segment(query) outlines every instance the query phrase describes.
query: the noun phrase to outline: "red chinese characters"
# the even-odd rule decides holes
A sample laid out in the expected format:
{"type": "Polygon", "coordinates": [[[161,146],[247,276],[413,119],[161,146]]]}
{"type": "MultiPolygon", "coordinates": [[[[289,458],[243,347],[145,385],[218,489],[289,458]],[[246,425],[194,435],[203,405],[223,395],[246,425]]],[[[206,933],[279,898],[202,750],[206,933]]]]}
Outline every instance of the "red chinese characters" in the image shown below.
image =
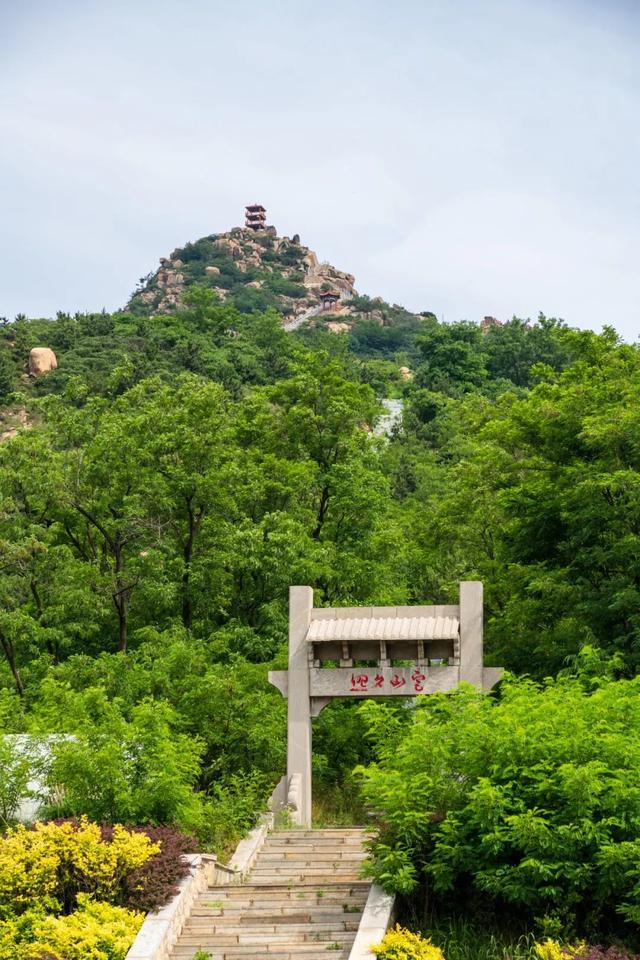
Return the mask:
{"type": "Polygon", "coordinates": [[[381,672],[370,675],[369,673],[351,673],[350,680],[350,693],[371,693],[377,691],[382,693],[386,689],[391,688],[388,692],[398,692],[408,686],[407,695],[422,693],[425,689],[426,674],[417,666],[408,678],[408,673],[396,672],[390,677],[381,672]]]}

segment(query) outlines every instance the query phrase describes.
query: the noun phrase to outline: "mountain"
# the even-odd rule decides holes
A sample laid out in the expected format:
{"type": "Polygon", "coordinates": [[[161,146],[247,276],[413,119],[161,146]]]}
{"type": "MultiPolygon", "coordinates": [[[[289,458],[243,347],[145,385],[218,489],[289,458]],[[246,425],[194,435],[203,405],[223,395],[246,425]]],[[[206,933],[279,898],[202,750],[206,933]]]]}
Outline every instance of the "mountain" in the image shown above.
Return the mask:
{"type": "Polygon", "coordinates": [[[301,244],[299,236],[281,238],[274,227],[266,226],[261,229],[236,227],[225,233],[213,234],[175,249],[169,257],[161,257],[158,270],[142,278],[125,308],[127,312],[142,316],[155,316],[176,313],[185,305],[185,297],[195,289],[209,289],[221,303],[236,307],[242,314],[274,308],[282,315],[284,330],[291,331],[303,327],[324,329],[334,333],[351,333],[350,348],[365,355],[386,356],[400,349],[408,350],[428,313],[416,315],[397,305],[392,305],[377,297],[360,296],[356,291],[354,276],[318,259],[314,251],[301,244]]]}
{"type": "Polygon", "coordinates": [[[146,315],[172,313],[182,305],[184,295],[196,284],[212,289],[220,301],[234,305],[243,312],[276,308],[288,323],[322,308],[321,293],[336,294],[339,306],[335,313],[341,314],[343,304],[355,295],[354,277],[326,263],[320,263],[315,253],[300,243],[299,238],[279,237],[273,227],[258,230],[237,227],[226,233],[213,234],[174,250],[168,258],[161,258],[159,269],[142,280],[125,308],[130,312],[146,315]]]}
{"type": "MultiPolygon", "coordinates": [[[[281,339],[283,333],[296,332],[295,341],[303,341],[308,350],[350,355],[356,362],[358,379],[372,384],[380,397],[397,390],[421,361],[420,339],[436,321],[431,313],[414,314],[403,307],[357,293],[354,276],[318,259],[316,253],[295,237],[279,236],[275,228],[263,225],[258,229],[238,227],[188,243],[160,259],[159,269],[142,278],[125,308],[114,313],[58,314],[55,320],[20,317],[0,330],[0,399],[10,397],[17,386],[37,395],[75,391],[106,396],[157,373],[167,378],[186,370],[221,382],[234,393],[245,383],[269,381],[289,350],[281,339]],[[30,353],[45,348],[55,361],[43,376],[31,369],[30,353]]],[[[5,424],[0,421],[0,432],[12,437],[17,406],[5,424]]]]}

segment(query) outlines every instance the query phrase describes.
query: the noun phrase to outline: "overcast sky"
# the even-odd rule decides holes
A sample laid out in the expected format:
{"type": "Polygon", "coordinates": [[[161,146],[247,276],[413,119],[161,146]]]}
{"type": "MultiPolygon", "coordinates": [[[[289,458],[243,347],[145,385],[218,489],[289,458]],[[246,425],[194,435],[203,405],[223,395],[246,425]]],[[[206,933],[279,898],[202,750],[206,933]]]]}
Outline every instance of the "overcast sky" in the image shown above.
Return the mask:
{"type": "Polygon", "coordinates": [[[137,280],[178,244],[240,224],[245,202],[261,201],[281,234],[300,233],[302,241],[335,266],[355,274],[358,290],[451,320],[548,314],[585,328],[613,324],[630,340],[640,334],[640,2],[631,0],[169,0],[0,0],[0,315],[51,316],[59,310],[112,310],[124,305],[137,280]]]}

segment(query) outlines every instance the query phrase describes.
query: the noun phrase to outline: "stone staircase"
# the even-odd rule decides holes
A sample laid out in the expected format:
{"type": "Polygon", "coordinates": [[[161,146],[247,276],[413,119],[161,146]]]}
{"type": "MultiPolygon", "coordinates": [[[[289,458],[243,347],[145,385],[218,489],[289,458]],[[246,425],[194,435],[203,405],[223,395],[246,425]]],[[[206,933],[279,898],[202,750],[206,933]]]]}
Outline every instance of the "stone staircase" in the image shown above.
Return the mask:
{"type": "Polygon", "coordinates": [[[267,837],[248,876],[242,884],[211,887],[199,895],[171,955],[175,960],[190,960],[200,949],[216,960],[255,959],[263,957],[273,960],[329,960],[349,957],[372,882],[361,877],[361,867],[366,854],[362,843],[368,835],[364,829],[343,829],[279,831],[267,837]]]}

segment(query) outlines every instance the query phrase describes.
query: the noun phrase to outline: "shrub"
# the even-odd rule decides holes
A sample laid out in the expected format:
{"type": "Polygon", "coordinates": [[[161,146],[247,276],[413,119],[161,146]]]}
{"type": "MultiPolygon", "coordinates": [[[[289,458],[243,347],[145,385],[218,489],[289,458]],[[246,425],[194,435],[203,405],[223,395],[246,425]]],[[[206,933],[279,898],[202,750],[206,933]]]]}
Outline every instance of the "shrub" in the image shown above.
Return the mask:
{"type": "Polygon", "coordinates": [[[585,942],[580,942],[574,946],[560,944],[559,942],[548,938],[545,942],[535,944],[535,952],[539,960],[572,960],[576,958],[582,957],[587,948],[585,942]]]}
{"type": "Polygon", "coordinates": [[[53,960],[123,960],[132,944],[144,918],[143,914],[105,903],[92,901],[88,896],[80,894],[78,898],[78,909],[70,915],[61,917],[49,916],[44,918],[33,927],[34,942],[25,947],[23,955],[26,960],[42,960],[49,957],[53,960]]]}
{"type": "Polygon", "coordinates": [[[160,846],[143,833],[129,831],[120,826],[114,827],[108,842],[103,839],[99,825],[83,820],[78,823],[38,823],[32,831],[18,825],[0,840],[0,919],[25,913],[34,903],[46,911],[70,913],[81,894],[90,894],[98,899],[118,901],[124,876],[137,870],[154,854],[159,852],[160,846]]]}
{"type": "Polygon", "coordinates": [[[121,826],[99,825],[83,820],[39,823],[31,830],[18,826],[0,840],[0,960],[123,960],[147,911],[159,908],[175,894],[177,882],[188,872],[188,866],[182,859],[184,853],[196,849],[194,840],[172,828],[151,826],[127,829],[121,826]]]}
{"type": "Polygon", "coordinates": [[[78,909],[66,916],[45,915],[39,907],[35,907],[19,917],[0,922],[0,960],[124,960],[144,919],[144,914],[92,900],[87,894],[78,897],[78,909]]]}
{"type": "Polygon", "coordinates": [[[427,882],[436,906],[456,899],[482,906],[529,925],[546,916],[556,918],[559,931],[594,937],[624,935],[625,921],[637,922],[640,915],[640,719],[640,680],[616,681],[601,678],[592,693],[577,679],[550,680],[541,687],[527,680],[503,681],[500,700],[463,688],[449,695],[426,697],[413,714],[413,722],[388,738],[376,713],[369,710],[371,736],[379,745],[380,762],[364,771],[364,792],[369,805],[377,812],[380,834],[374,845],[374,876],[388,888],[414,895],[427,882]]]}
{"type": "MultiPolygon", "coordinates": [[[[146,912],[156,910],[168,902],[177,892],[177,885],[182,878],[187,875],[189,868],[183,857],[188,853],[194,853],[198,848],[196,840],[172,827],[145,826],[132,828],[132,832],[139,832],[147,836],[152,843],[161,848],[140,866],[129,873],[122,881],[122,893],[118,902],[131,909],[146,912]]],[[[103,837],[114,828],[102,827],[103,837]]]]}
{"type": "Polygon", "coordinates": [[[583,941],[573,945],[561,944],[557,941],[549,939],[535,945],[535,951],[539,960],[637,960],[638,955],[631,953],[619,946],[612,946],[605,948],[600,945],[589,945],[583,941]]]}
{"type": "Polygon", "coordinates": [[[381,943],[371,947],[371,951],[381,960],[444,960],[444,956],[441,950],[428,939],[424,939],[420,934],[413,933],[397,924],[394,929],[387,932],[381,943]]]}
{"type": "Polygon", "coordinates": [[[209,849],[214,849],[219,856],[229,855],[243,835],[255,825],[260,814],[264,810],[273,784],[272,778],[257,771],[250,774],[232,775],[227,778],[226,782],[213,784],[211,790],[211,797],[206,806],[206,821],[199,833],[209,849]]]}
{"type": "Polygon", "coordinates": [[[53,745],[48,786],[55,801],[50,802],[47,813],[52,817],[71,817],[85,815],[98,822],[151,823],[175,823],[188,828],[200,814],[200,801],[193,788],[199,772],[200,742],[196,739],[174,731],[175,714],[166,703],[146,701],[134,707],[130,723],[114,715],[53,745]]]}

